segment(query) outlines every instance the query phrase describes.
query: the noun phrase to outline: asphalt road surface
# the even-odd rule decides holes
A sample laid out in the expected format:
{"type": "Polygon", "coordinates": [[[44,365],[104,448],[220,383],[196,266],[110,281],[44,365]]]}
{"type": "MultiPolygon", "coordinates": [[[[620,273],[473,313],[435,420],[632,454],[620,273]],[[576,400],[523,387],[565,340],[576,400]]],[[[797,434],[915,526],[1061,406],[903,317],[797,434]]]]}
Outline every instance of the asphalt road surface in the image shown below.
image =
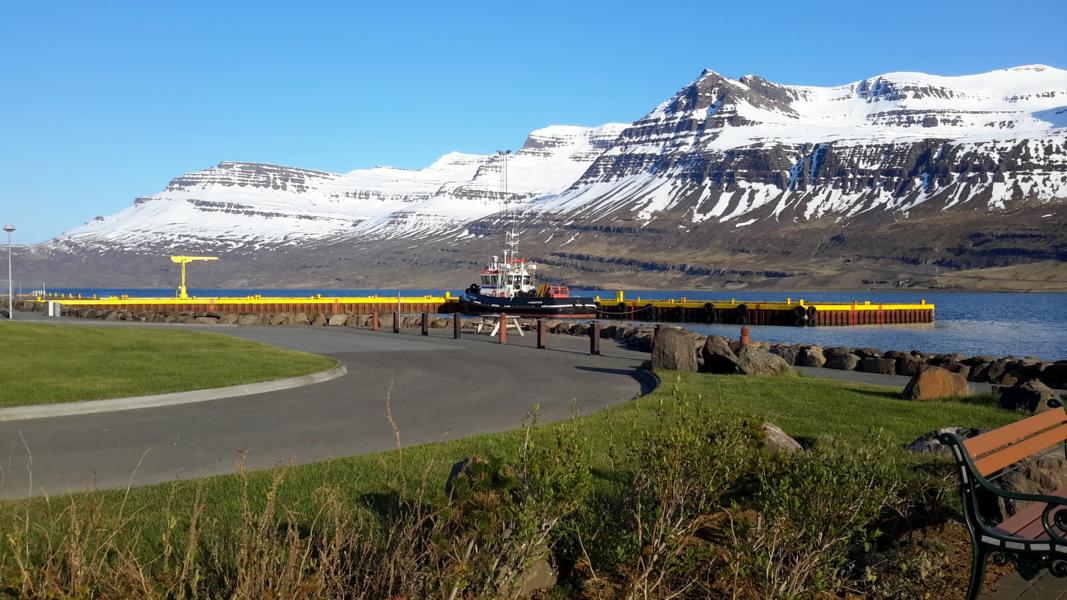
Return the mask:
{"type": "MultiPolygon", "coordinates": [[[[603,340],[603,356],[589,356],[587,339],[550,335],[550,350],[534,349],[532,333],[522,339],[513,333],[504,347],[484,335],[451,340],[451,330],[432,330],[428,338],[408,329],[401,334],[333,327],[210,327],[206,330],[334,357],[349,369],[345,377],[307,387],[192,404],[0,423],[0,497],[10,498],[145,485],[236,472],[243,458],[248,469],[270,468],[291,462],[300,464],[395,448],[395,437],[386,415],[386,399],[391,386],[390,408],[405,446],[459,438],[467,435],[513,429],[538,405],[542,421],[566,419],[573,411],[587,414],[630,399],[653,387],[652,379],[638,369],[648,354],[630,351],[603,340]]],[[[64,321],[56,326],[81,326],[87,322],[64,321]]]]}

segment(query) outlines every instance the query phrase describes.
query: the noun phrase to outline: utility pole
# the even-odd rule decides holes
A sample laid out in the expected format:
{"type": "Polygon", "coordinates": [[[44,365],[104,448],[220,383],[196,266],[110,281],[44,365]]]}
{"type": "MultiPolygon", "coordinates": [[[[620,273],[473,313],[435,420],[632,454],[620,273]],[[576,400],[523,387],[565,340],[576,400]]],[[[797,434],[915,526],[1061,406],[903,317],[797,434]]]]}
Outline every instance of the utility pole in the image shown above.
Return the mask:
{"type": "Polygon", "coordinates": [[[13,303],[13,289],[12,266],[12,234],[15,230],[14,224],[6,224],[3,229],[8,234],[8,298],[9,302],[8,315],[9,320],[14,318],[13,303]]]}

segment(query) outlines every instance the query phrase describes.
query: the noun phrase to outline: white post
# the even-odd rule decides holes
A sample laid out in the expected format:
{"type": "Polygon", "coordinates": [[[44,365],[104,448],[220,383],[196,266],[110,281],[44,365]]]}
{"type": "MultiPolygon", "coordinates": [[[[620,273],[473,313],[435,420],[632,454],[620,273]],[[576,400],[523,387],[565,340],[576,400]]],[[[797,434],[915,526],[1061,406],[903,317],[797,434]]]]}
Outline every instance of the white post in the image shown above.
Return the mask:
{"type": "Polygon", "coordinates": [[[13,289],[12,266],[12,234],[15,230],[14,226],[10,224],[4,225],[4,230],[8,235],[8,293],[9,307],[8,311],[9,315],[9,320],[14,318],[13,303],[13,289]]]}

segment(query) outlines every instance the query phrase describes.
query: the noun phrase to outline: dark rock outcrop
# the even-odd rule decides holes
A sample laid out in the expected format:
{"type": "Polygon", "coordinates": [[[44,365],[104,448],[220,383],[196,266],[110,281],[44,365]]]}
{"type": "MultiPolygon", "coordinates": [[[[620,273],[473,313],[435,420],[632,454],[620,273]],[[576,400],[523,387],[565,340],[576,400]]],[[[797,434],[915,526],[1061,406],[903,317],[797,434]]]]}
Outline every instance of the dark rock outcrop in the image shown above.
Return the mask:
{"type": "Polygon", "coordinates": [[[732,374],[739,373],[738,358],[731,348],[729,343],[724,337],[712,335],[707,338],[701,350],[701,355],[703,362],[703,370],[710,373],[721,374],[732,374]]]}
{"type": "Polygon", "coordinates": [[[653,338],[651,357],[651,365],[654,370],[674,370],[696,372],[698,364],[692,347],[692,343],[687,333],[682,329],[667,327],[660,327],[653,338]]]}

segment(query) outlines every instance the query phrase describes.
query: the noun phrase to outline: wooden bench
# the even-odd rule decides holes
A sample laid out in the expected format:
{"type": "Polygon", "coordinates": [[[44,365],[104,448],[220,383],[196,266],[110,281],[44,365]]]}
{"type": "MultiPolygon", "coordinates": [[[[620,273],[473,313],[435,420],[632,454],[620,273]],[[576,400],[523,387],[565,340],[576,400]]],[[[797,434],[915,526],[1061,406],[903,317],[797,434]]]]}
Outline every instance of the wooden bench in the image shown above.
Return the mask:
{"type": "Polygon", "coordinates": [[[1055,577],[1067,577],[1067,485],[1046,495],[1026,494],[1003,489],[995,482],[1027,460],[1057,449],[1062,444],[1067,453],[1067,411],[1058,407],[966,440],[952,433],[941,434],[940,441],[952,449],[960,472],[963,513],[972,539],[973,561],[967,600],[975,599],[982,588],[986,559],[995,552],[1032,572],[1047,567],[1055,577]],[[1019,503],[1014,514],[998,523],[990,523],[980,510],[990,501],[1019,503]]]}

